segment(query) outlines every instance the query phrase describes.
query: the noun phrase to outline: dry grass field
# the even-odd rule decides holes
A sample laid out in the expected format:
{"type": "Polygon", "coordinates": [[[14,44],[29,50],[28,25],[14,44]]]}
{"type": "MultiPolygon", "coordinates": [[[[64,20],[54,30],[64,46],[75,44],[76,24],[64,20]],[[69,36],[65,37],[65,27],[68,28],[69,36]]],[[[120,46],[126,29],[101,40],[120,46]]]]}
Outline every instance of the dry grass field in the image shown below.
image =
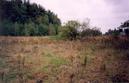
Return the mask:
{"type": "Polygon", "coordinates": [[[118,83],[129,82],[129,40],[128,38],[120,37],[103,37],[85,38],[81,40],[72,41],[64,40],[57,40],[52,38],[46,37],[0,37],[0,83],[118,83]]]}

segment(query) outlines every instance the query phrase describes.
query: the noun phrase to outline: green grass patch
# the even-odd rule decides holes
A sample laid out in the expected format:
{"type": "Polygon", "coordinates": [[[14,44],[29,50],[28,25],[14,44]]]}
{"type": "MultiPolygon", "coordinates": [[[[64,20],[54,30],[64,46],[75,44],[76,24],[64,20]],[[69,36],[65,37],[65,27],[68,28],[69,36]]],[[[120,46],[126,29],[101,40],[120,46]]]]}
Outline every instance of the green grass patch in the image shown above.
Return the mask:
{"type": "Polygon", "coordinates": [[[6,67],[6,64],[4,60],[6,60],[1,58],[0,59],[0,68],[2,68],[6,67]]]}
{"type": "Polygon", "coordinates": [[[51,65],[58,67],[62,65],[68,64],[68,61],[67,60],[63,58],[58,56],[51,53],[46,54],[45,56],[43,56],[46,60],[47,62],[48,60],[48,64],[51,65]]]}
{"type": "Polygon", "coordinates": [[[55,40],[60,40],[65,39],[59,35],[54,35],[56,36],[49,36],[50,39],[55,40]]]}
{"type": "Polygon", "coordinates": [[[64,59],[60,57],[55,57],[51,58],[50,64],[57,66],[57,67],[63,65],[67,64],[67,61],[64,59]]]}

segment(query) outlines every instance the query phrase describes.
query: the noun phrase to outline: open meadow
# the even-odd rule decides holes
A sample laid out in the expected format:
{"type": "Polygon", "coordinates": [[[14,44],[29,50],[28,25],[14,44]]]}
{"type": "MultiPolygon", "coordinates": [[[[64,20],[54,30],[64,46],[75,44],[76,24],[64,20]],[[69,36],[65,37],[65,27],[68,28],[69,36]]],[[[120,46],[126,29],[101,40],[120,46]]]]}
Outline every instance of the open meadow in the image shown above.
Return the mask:
{"type": "Polygon", "coordinates": [[[85,39],[71,41],[67,40],[57,40],[53,38],[45,37],[0,37],[0,83],[53,83],[104,83],[125,82],[129,82],[129,39],[121,37],[95,37],[83,38],[85,39]]]}
{"type": "Polygon", "coordinates": [[[0,0],[0,83],[129,83],[129,0],[0,0]]]}

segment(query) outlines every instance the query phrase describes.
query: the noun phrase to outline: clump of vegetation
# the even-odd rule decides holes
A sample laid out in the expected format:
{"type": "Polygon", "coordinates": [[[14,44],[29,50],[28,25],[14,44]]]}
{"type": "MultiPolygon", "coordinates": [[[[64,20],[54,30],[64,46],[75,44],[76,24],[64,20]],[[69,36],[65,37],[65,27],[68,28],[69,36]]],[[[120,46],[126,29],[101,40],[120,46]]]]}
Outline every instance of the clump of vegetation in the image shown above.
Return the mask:
{"type": "Polygon", "coordinates": [[[79,32],[77,30],[80,26],[79,22],[77,21],[69,21],[61,28],[60,35],[61,37],[66,38],[71,40],[75,40],[79,35],[79,32]]]}
{"type": "Polygon", "coordinates": [[[85,37],[89,37],[100,36],[102,35],[102,32],[100,31],[101,30],[95,27],[93,29],[89,24],[89,22],[83,22],[81,23],[77,21],[73,20],[70,20],[72,21],[68,21],[61,29],[60,34],[61,37],[72,40],[81,39],[85,37]]]}
{"type": "Polygon", "coordinates": [[[105,33],[105,35],[116,36],[118,36],[120,32],[118,31],[120,30],[115,29],[113,30],[109,29],[108,32],[105,33]]]}
{"type": "Polygon", "coordinates": [[[96,28],[89,29],[91,28],[88,28],[84,30],[80,33],[82,38],[85,37],[90,37],[101,36],[102,34],[102,32],[100,30],[95,27],[96,28]]]}

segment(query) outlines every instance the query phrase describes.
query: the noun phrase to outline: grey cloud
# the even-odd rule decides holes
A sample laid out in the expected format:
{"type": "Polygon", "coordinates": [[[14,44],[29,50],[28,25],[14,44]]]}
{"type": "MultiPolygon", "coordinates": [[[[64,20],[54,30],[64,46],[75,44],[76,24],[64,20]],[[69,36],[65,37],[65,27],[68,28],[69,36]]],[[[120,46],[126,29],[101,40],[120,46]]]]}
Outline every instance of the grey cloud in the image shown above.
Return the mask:
{"type": "Polygon", "coordinates": [[[48,1],[42,0],[32,0],[30,1],[35,2],[39,4],[40,4],[46,8],[49,9],[55,13],[58,14],[58,15],[62,21],[62,22],[66,22],[66,21],[75,19],[79,20],[83,20],[88,17],[89,18],[91,19],[91,23],[93,26],[97,26],[100,27],[103,32],[107,31],[110,28],[114,28],[118,27],[121,23],[121,22],[125,22],[124,21],[129,19],[129,0],[46,0],[48,1]]]}
{"type": "Polygon", "coordinates": [[[114,12],[118,13],[122,13],[126,12],[124,13],[128,12],[129,14],[129,0],[105,0],[106,3],[108,3],[108,5],[113,7],[114,8],[114,12]]]}

